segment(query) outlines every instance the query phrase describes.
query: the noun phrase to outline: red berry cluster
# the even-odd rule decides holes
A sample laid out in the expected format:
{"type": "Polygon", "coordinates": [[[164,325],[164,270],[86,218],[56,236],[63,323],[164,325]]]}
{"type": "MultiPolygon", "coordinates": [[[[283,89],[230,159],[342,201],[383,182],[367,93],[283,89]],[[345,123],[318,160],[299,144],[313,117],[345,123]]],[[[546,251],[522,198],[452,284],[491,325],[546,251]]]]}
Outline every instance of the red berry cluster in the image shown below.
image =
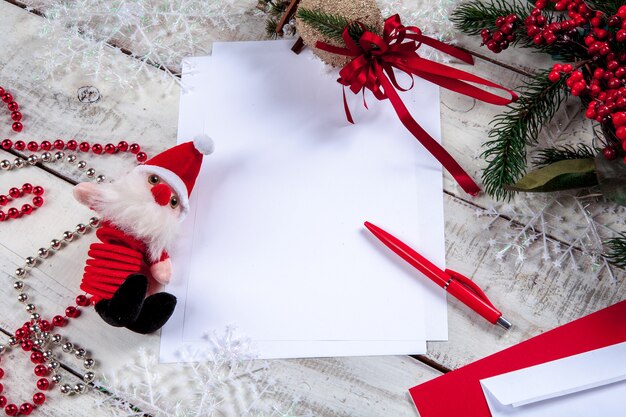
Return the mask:
{"type": "Polygon", "coordinates": [[[26,215],[30,215],[35,209],[42,206],[44,202],[43,198],[41,196],[44,192],[43,186],[33,186],[29,183],[25,183],[21,188],[14,187],[10,189],[8,195],[0,195],[0,207],[7,205],[11,201],[22,197],[26,194],[32,194],[35,196],[32,200],[33,205],[27,204],[23,204],[20,210],[14,207],[9,208],[6,213],[2,210],[0,210],[0,222],[12,219],[16,219],[26,215]]]}
{"type": "Polygon", "coordinates": [[[19,140],[14,143],[9,139],[4,139],[0,144],[1,148],[5,150],[13,148],[18,151],[22,151],[26,149],[31,152],[41,151],[60,150],[66,149],[72,151],[78,150],[85,153],[90,151],[98,155],[105,153],[112,154],[119,152],[129,152],[135,155],[138,162],[143,164],[147,159],[147,154],[141,151],[140,145],[135,143],[129,145],[126,141],[120,141],[117,145],[110,143],[103,145],[96,143],[92,145],[87,142],[78,143],[76,140],[72,139],[66,142],[60,139],[58,139],[53,142],[45,140],[40,143],[34,141],[26,142],[19,140]]]}
{"type": "Polygon", "coordinates": [[[12,127],[13,131],[17,132],[21,132],[23,128],[23,124],[21,123],[22,115],[19,110],[19,106],[17,102],[15,102],[13,96],[2,87],[0,85],[0,99],[4,102],[11,113],[11,118],[13,122],[12,127]]]}
{"type": "MultiPolygon", "coordinates": [[[[621,148],[626,151],[626,52],[614,50],[617,40],[618,44],[626,40],[626,6],[622,6],[615,16],[606,16],[599,12],[592,11],[583,3],[579,1],[567,1],[563,0],[555,6],[564,7],[568,10],[568,14],[578,25],[588,27],[588,33],[583,40],[587,48],[588,60],[581,62],[575,71],[570,64],[555,64],[547,77],[553,82],[558,82],[562,76],[567,76],[566,84],[570,89],[572,95],[581,97],[584,103],[588,103],[585,114],[587,118],[597,121],[615,132],[615,136],[621,144],[621,148]]],[[[620,147],[618,143],[609,141],[603,151],[604,156],[609,160],[616,159],[620,147]]]]}
{"type": "Polygon", "coordinates": [[[576,33],[576,28],[587,24],[593,17],[594,12],[587,6],[583,0],[565,0],[555,1],[539,0],[535,2],[535,7],[525,21],[527,35],[533,39],[534,44],[539,45],[552,45],[558,42],[568,42],[576,33]],[[557,22],[548,22],[547,16],[543,14],[543,10],[548,6],[548,3],[553,3],[556,11],[567,11],[568,18],[557,22]]]}
{"type": "Polygon", "coordinates": [[[510,43],[516,39],[514,31],[519,20],[518,16],[514,14],[511,14],[507,16],[501,16],[496,19],[495,24],[499,28],[492,33],[487,29],[481,30],[482,44],[487,46],[489,50],[495,53],[499,53],[503,50],[507,49],[510,43]]]}

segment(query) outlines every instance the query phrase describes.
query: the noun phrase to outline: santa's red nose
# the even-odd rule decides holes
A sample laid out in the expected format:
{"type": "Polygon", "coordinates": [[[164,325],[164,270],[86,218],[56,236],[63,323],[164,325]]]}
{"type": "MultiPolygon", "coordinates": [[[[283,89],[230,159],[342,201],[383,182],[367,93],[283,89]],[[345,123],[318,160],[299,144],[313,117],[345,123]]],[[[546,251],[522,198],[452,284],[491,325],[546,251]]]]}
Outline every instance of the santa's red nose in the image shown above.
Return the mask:
{"type": "Polygon", "coordinates": [[[165,184],[161,183],[156,185],[151,189],[155,202],[163,207],[169,203],[171,195],[171,188],[165,184]]]}

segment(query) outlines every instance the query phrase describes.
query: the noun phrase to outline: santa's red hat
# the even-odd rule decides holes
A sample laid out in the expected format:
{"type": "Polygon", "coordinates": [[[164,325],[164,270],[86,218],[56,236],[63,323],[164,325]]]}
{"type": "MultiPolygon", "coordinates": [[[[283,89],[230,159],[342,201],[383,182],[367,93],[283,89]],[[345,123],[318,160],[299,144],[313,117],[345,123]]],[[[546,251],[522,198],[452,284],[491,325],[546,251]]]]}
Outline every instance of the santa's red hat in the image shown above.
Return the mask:
{"type": "Polygon", "coordinates": [[[181,219],[185,217],[189,209],[189,198],[194,186],[202,164],[203,155],[207,155],[212,153],[214,148],[213,142],[211,138],[205,135],[197,136],[192,142],[183,143],[166,150],[147,161],[142,165],[135,168],[138,171],[159,176],[163,181],[167,183],[178,196],[182,211],[181,219]]]}

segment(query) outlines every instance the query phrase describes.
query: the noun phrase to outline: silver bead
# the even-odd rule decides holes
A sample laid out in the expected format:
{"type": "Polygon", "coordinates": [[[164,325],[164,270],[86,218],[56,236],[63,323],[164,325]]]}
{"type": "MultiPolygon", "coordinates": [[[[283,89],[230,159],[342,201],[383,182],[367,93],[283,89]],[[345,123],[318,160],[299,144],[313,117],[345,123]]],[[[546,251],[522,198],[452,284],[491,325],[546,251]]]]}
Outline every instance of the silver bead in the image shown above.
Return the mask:
{"type": "Polygon", "coordinates": [[[28,295],[24,293],[20,293],[17,298],[19,303],[25,303],[28,299],[28,295]]]}
{"type": "Polygon", "coordinates": [[[40,248],[38,251],[38,256],[45,259],[46,258],[48,257],[49,253],[48,249],[44,248],[40,248]]]}
{"type": "Polygon", "coordinates": [[[98,227],[100,223],[100,219],[96,217],[91,217],[89,221],[89,225],[92,227],[98,227]]]}
{"type": "Polygon", "coordinates": [[[60,367],[60,363],[58,361],[52,360],[48,363],[48,366],[51,370],[55,370],[59,368],[60,367]]]}
{"type": "Polygon", "coordinates": [[[31,322],[32,321],[36,321],[40,319],[40,314],[35,312],[30,315],[31,322]]]}
{"type": "Polygon", "coordinates": [[[83,380],[88,383],[92,382],[95,378],[95,374],[92,372],[88,372],[83,375],[83,380]]]}
{"type": "Polygon", "coordinates": [[[59,344],[62,342],[62,336],[58,334],[54,334],[51,339],[53,343],[58,345],[59,344]]]}
{"type": "Polygon", "coordinates": [[[4,354],[7,350],[7,348],[4,344],[0,344],[0,354],[4,354]]]}
{"type": "Polygon", "coordinates": [[[0,163],[0,169],[7,170],[9,170],[11,167],[11,162],[8,160],[2,160],[0,163]]]}
{"type": "Polygon", "coordinates": [[[17,268],[15,272],[16,276],[24,276],[26,272],[24,268],[17,268]]]}
{"type": "Polygon", "coordinates": [[[57,374],[53,375],[52,378],[51,378],[53,382],[58,384],[58,383],[62,381],[62,375],[57,374]]]}
{"type": "Polygon", "coordinates": [[[76,155],[72,154],[68,156],[67,156],[66,160],[69,164],[73,164],[77,159],[76,155]]]}
{"type": "Polygon", "coordinates": [[[41,336],[42,339],[46,340],[46,341],[50,339],[50,334],[51,333],[43,331],[45,332],[42,332],[40,336],[41,336]]]}
{"type": "Polygon", "coordinates": [[[91,168],[88,168],[86,172],[87,177],[92,178],[94,177],[96,173],[95,169],[91,168]]]}
{"type": "Polygon", "coordinates": [[[34,304],[30,303],[31,304],[27,304],[25,308],[28,313],[34,313],[32,312],[36,311],[36,306],[34,304]]]}
{"type": "Polygon", "coordinates": [[[72,241],[74,237],[74,234],[70,231],[65,231],[63,234],[63,239],[68,242],[72,241]]]}
{"type": "Polygon", "coordinates": [[[23,281],[15,281],[13,285],[13,288],[18,291],[20,291],[24,288],[24,284],[23,281]]]}
{"type": "Polygon", "coordinates": [[[60,161],[64,159],[65,155],[65,153],[61,151],[59,151],[54,154],[54,156],[55,160],[60,161]]]}
{"type": "Polygon", "coordinates": [[[46,361],[52,358],[52,351],[48,350],[47,350],[43,352],[42,353],[43,357],[46,361]]]}
{"type": "Polygon", "coordinates": [[[37,339],[33,341],[33,345],[38,348],[44,347],[45,343],[44,341],[40,339],[37,339]]]}
{"type": "Polygon", "coordinates": [[[52,156],[51,153],[46,151],[42,153],[41,158],[43,162],[50,162],[52,160],[52,156]]]}
{"type": "Polygon", "coordinates": [[[39,333],[41,330],[40,326],[36,324],[30,327],[31,332],[35,333],[39,333]]]}
{"type": "Polygon", "coordinates": [[[85,359],[83,363],[84,368],[88,369],[92,369],[95,365],[95,361],[93,359],[89,358],[87,359],[85,359]]]}
{"type": "Polygon", "coordinates": [[[35,165],[38,161],[38,157],[35,155],[31,155],[27,157],[27,163],[31,165],[35,165]]]}
{"type": "Polygon", "coordinates": [[[72,391],[72,389],[69,384],[63,384],[60,388],[60,392],[63,394],[70,394],[72,391]]]}
{"type": "Polygon", "coordinates": [[[86,169],[87,165],[87,163],[86,162],[81,160],[81,161],[78,162],[77,166],[79,170],[83,170],[86,169]]]}
{"type": "Polygon", "coordinates": [[[82,348],[78,348],[80,349],[76,349],[74,353],[76,358],[79,359],[84,359],[86,356],[86,350],[82,348]]]}
{"type": "Polygon", "coordinates": [[[66,342],[62,347],[63,352],[68,353],[73,350],[73,344],[70,342],[66,342]]]}
{"type": "Polygon", "coordinates": [[[13,165],[17,168],[22,168],[25,166],[25,162],[24,159],[20,158],[16,158],[13,163],[13,165]]]}
{"type": "Polygon", "coordinates": [[[33,267],[35,266],[37,262],[36,258],[28,256],[25,260],[27,266],[29,267],[33,267]]]}
{"type": "Polygon", "coordinates": [[[82,394],[86,392],[86,386],[82,383],[76,383],[73,389],[75,390],[73,391],[79,394],[82,394]]]}
{"type": "Polygon", "coordinates": [[[10,337],[9,340],[9,345],[11,346],[15,346],[20,343],[17,339],[18,338],[13,337],[10,337]]]}
{"type": "Polygon", "coordinates": [[[84,224],[80,223],[76,226],[76,228],[75,229],[77,233],[82,234],[84,234],[86,232],[87,228],[84,224]]]}
{"type": "Polygon", "coordinates": [[[55,250],[57,250],[61,248],[61,241],[57,239],[52,239],[50,243],[50,247],[55,250]]]}
{"type": "Polygon", "coordinates": [[[103,175],[98,175],[96,178],[96,182],[99,183],[101,183],[105,181],[106,179],[107,178],[103,175]]]}

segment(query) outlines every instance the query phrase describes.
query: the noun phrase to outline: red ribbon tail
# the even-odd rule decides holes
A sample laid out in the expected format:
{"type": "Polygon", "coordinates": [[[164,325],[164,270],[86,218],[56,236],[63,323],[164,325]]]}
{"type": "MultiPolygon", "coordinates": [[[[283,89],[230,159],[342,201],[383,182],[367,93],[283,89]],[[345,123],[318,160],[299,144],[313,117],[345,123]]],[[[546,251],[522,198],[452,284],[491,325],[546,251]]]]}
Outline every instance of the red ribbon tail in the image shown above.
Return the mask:
{"type": "Polygon", "coordinates": [[[354,124],[354,121],[351,114],[347,100],[345,90],[345,85],[342,90],[343,92],[343,99],[344,109],[346,116],[347,120],[352,124],[354,124]]]}
{"type": "Polygon", "coordinates": [[[469,175],[448,152],[417,123],[411,115],[391,83],[384,73],[379,65],[375,65],[375,70],[379,80],[386,94],[403,124],[414,136],[441,164],[453,177],[465,192],[473,196],[479,195],[480,189],[469,175]]]}

